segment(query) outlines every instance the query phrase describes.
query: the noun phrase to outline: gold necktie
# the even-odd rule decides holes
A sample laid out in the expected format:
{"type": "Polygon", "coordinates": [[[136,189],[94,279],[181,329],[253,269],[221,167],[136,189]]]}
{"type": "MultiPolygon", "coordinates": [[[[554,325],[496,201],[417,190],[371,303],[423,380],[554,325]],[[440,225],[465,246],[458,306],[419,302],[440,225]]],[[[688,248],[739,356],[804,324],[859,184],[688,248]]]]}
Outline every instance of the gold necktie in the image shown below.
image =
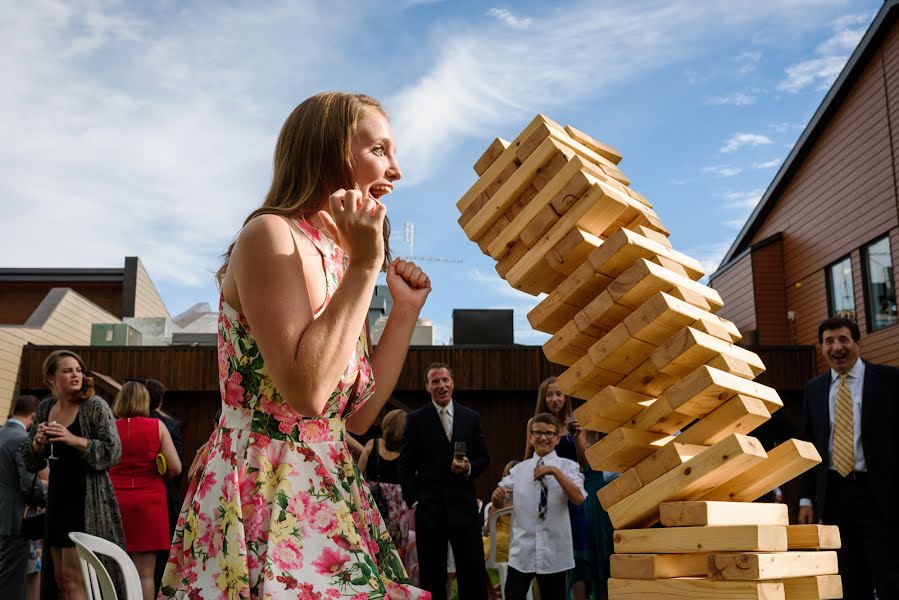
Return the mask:
{"type": "Polygon", "coordinates": [[[440,411],[440,418],[447,437],[447,438],[451,440],[452,434],[452,430],[450,420],[450,416],[447,408],[443,407],[440,411]]]}
{"type": "Polygon", "coordinates": [[[832,457],[832,464],[834,468],[841,476],[845,477],[854,470],[855,459],[854,454],[854,428],[853,405],[851,394],[847,382],[847,374],[840,375],[840,381],[837,392],[835,407],[834,427],[832,457]]]}

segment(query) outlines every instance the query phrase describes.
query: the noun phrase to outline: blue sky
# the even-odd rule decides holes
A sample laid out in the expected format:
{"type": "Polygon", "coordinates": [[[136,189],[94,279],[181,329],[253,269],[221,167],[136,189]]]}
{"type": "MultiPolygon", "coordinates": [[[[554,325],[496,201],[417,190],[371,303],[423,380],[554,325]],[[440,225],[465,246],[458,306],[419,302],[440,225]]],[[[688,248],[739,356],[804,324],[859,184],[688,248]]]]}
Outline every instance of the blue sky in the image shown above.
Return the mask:
{"type": "Polygon", "coordinates": [[[391,113],[405,179],[387,200],[397,254],[405,254],[403,223],[415,223],[415,255],[460,259],[462,263],[424,262],[435,287],[422,314],[436,324],[438,343],[450,342],[452,308],[514,308],[517,343],[541,344],[547,336],[529,330],[524,315],[539,300],[514,290],[495,274],[493,262],[462,234],[454,204],[476,179],[471,166],[495,136],[511,140],[539,111],[617,148],[624,157],[619,166],[650,201],[670,231],[674,247],[698,259],[713,271],[882,4],[875,0],[631,1],[482,3],[473,1],[327,2],[57,2],[5,2],[1,12],[0,97],[0,180],[2,267],[120,267],[126,254],[141,257],[173,315],[200,301],[218,304],[212,273],[244,217],[261,202],[271,175],[271,155],[281,123],[298,102],[317,91],[335,89],[365,92],[382,100],[391,113]]]}

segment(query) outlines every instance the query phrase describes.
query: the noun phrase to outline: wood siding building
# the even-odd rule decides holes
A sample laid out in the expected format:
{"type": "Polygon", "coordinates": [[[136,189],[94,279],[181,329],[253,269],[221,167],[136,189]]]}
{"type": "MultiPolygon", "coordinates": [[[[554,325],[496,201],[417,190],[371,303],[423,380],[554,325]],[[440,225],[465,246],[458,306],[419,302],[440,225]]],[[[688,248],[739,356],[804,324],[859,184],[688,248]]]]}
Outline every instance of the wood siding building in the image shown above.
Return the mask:
{"type": "MultiPolygon", "coordinates": [[[[899,186],[896,181],[899,164],[899,2],[891,0],[884,5],[716,271],[710,277],[710,284],[718,290],[726,304],[719,314],[735,322],[749,344],[815,345],[819,323],[832,314],[856,318],[862,333],[862,356],[874,362],[899,365],[899,328],[897,324],[895,289],[897,281],[894,266],[899,264],[899,186]]],[[[826,366],[818,355],[815,372],[823,372],[826,366]]]]}

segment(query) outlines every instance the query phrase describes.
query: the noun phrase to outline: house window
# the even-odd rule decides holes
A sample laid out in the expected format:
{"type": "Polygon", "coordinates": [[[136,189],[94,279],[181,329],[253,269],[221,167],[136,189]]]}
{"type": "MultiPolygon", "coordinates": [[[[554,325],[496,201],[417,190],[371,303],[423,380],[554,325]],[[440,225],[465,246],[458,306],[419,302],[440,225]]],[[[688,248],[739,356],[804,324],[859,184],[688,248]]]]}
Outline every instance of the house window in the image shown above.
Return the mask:
{"type": "Polygon", "coordinates": [[[862,249],[863,273],[867,315],[869,331],[875,331],[897,323],[897,311],[892,262],[890,249],[889,238],[885,236],[867,245],[862,249]]]}
{"type": "Polygon", "coordinates": [[[849,257],[845,257],[826,268],[828,292],[829,315],[856,320],[856,313],[852,275],[851,261],[849,257]]]}

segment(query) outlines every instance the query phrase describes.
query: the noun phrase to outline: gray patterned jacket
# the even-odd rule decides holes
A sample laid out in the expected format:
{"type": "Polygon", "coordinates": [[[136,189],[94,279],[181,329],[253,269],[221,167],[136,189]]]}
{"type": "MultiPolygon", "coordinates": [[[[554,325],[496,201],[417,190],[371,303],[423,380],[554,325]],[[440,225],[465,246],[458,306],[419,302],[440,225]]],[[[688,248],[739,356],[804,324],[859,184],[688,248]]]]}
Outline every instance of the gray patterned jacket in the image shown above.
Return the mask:
{"type": "MultiPolygon", "coordinates": [[[[115,493],[108,472],[110,467],[119,463],[122,455],[122,449],[113,414],[107,402],[97,395],[83,401],[78,414],[79,423],[83,436],[88,439],[88,445],[83,454],[87,469],[85,508],[85,532],[111,541],[125,549],[125,540],[121,517],[115,493]]],[[[38,429],[39,424],[47,421],[50,410],[57,400],[53,397],[45,399],[39,404],[27,443],[22,446],[22,454],[26,468],[34,473],[46,466],[50,445],[46,446],[40,455],[34,453],[31,442],[38,429]]],[[[117,568],[110,568],[111,563],[104,561],[116,584],[119,597],[123,597],[124,586],[117,568]]],[[[48,568],[43,569],[42,583],[53,580],[48,568]]],[[[52,511],[54,507],[48,506],[48,511],[52,511]]]]}

